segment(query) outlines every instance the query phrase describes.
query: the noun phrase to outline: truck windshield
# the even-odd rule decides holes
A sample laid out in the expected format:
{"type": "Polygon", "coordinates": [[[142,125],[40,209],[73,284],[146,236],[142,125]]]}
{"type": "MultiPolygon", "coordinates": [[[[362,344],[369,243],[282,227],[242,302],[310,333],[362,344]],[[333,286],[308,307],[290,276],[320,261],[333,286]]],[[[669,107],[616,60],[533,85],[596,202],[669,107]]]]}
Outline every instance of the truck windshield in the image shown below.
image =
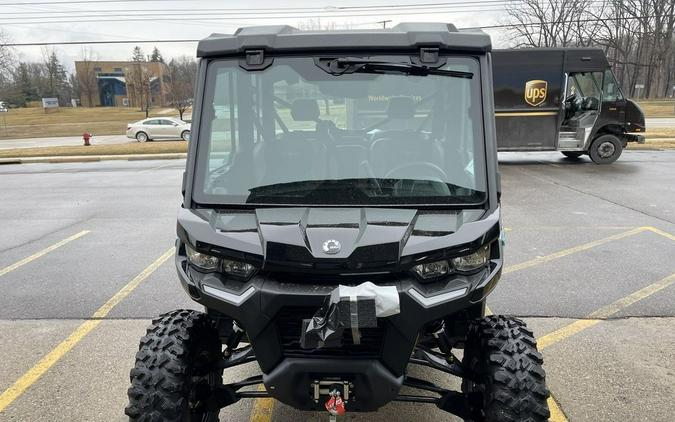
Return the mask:
{"type": "Polygon", "coordinates": [[[478,60],[466,57],[447,57],[444,66],[431,71],[412,63],[408,56],[379,56],[356,59],[350,56],[339,62],[309,57],[278,57],[264,70],[246,70],[238,60],[213,60],[207,66],[204,95],[198,129],[194,141],[198,142],[193,194],[195,201],[204,205],[364,205],[455,205],[478,204],[484,202],[486,186],[481,94],[478,60]]]}

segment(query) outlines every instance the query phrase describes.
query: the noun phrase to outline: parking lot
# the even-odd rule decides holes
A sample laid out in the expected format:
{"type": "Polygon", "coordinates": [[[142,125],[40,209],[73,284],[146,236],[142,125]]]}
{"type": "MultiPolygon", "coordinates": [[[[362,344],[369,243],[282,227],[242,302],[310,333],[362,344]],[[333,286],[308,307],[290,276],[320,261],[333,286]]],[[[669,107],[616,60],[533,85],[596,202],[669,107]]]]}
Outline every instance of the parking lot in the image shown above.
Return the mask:
{"type": "MultiPolygon", "coordinates": [[[[487,302],[492,312],[522,316],[534,330],[544,355],[554,421],[672,421],[675,414],[675,294],[675,151],[626,151],[619,161],[609,166],[596,166],[587,159],[568,161],[558,153],[505,154],[501,156],[503,219],[506,232],[506,267],[500,284],[487,302]]],[[[170,252],[175,238],[175,217],[179,205],[183,160],[1,165],[2,192],[0,218],[0,421],[123,421],[128,375],[139,340],[151,317],[176,308],[194,306],[178,284],[170,252]]],[[[326,421],[326,414],[303,414],[267,399],[240,402],[222,411],[222,421],[326,421]]],[[[354,421],[408,421],[413,420],[442,421],[455,420],[430,405],[390,404],[375,414],[347,416],[354,421]]],[[[226,380],[255,374],[254,364],[226,373],[226,380]]],[[[457,385],[435,374],[417,373],[417,377],[427,377],[457,385]]]]}

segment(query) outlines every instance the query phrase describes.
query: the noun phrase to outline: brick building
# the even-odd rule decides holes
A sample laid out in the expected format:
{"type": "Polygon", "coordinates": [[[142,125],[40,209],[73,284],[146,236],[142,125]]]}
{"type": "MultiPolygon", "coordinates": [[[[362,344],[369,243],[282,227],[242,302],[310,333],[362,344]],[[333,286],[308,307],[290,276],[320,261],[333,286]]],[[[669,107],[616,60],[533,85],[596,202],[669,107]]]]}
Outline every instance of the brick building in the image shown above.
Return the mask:
{"type": "Polygon", "coordinates": [[[82,106],[87,107],[103,106],[130,107],[144,108],[146,101],[146,95],[149,90],[149,100],[150,106],[166,106],[168,101],[168,93],[167,78],[168,70],[166,64],[158,62],[108,61],[75,61],[75,68],[80,87],[80,101],[82,106]]]}

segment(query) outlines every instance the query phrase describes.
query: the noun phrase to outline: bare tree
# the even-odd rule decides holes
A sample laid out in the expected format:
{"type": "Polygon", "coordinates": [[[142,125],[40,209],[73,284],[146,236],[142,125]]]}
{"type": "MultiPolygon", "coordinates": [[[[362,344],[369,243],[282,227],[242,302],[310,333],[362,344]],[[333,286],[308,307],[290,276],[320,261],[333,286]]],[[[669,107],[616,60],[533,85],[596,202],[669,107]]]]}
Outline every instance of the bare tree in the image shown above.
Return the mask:
{"type": "Polygon", "coordinates": [[[132,64],[131,63],[132,68],[130,73],[132,82],[131,87],[134,94],[133,96],[135,104],[140,107],[141,111],[145,111],[147,119],[149,114],[149,110],[151,103],[151,99],[152,79],[155,77],[150,70],[145,57],[140,47],[138,46],[134,48],[131,60],[132,64]]]}
{"type": "Polygon", "coordinates": [[[181,121],[186,110],[191,106],[197,70],[197,64],[194,59],[184,56],[177,59],[172,59],[168,65],[169,78],[168,83],[172,105],[179,113],[181,121]]]}
{"type": "Polygon", "coordinates": [[[592,3],[584,0],[524,0],[507,4],[506,9],[508,21],[514,25],[508,29],[512,36],[512,40],[516,47],[562,47],[581,45],[579,35],[586,32],[587,21],[585,17],[588,7],[592,3]]]}
{"type": "Polygon", "coordinates": [[[5,44],[9,44],[9,38],[0,28],[0,83],[7,83],[10,77],[10,72],[13,68],[14,58],[10,47],[5,44]]]}
{"type": "Polygon", "coordinates": [[[95,66],[94,62],[98,60],[98,57],[91,48],[82,47],[80,65],[77,71],[77,81],[80,93],[86,98],[88,107],[93,107],[95,103],[94,99],[98,92],[98,82],[96,77],[95,66]]]}

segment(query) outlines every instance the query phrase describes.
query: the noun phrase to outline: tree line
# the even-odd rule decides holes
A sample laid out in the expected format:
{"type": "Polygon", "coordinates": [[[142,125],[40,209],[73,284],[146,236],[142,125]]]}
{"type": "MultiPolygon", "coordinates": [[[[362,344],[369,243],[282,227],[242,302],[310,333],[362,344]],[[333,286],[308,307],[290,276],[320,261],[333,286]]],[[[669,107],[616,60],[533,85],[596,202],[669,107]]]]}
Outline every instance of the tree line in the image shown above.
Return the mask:
{"type": "Polygon", "coordinates": [[[673,36],[675,21],[675,0],[521,0],[507,4],[505,23],[510,44],[515,47],[600,47],[604,50],[624,93],[630,97],[649,98],[673,97],[675,81],[675,40],[673,36]]]}

